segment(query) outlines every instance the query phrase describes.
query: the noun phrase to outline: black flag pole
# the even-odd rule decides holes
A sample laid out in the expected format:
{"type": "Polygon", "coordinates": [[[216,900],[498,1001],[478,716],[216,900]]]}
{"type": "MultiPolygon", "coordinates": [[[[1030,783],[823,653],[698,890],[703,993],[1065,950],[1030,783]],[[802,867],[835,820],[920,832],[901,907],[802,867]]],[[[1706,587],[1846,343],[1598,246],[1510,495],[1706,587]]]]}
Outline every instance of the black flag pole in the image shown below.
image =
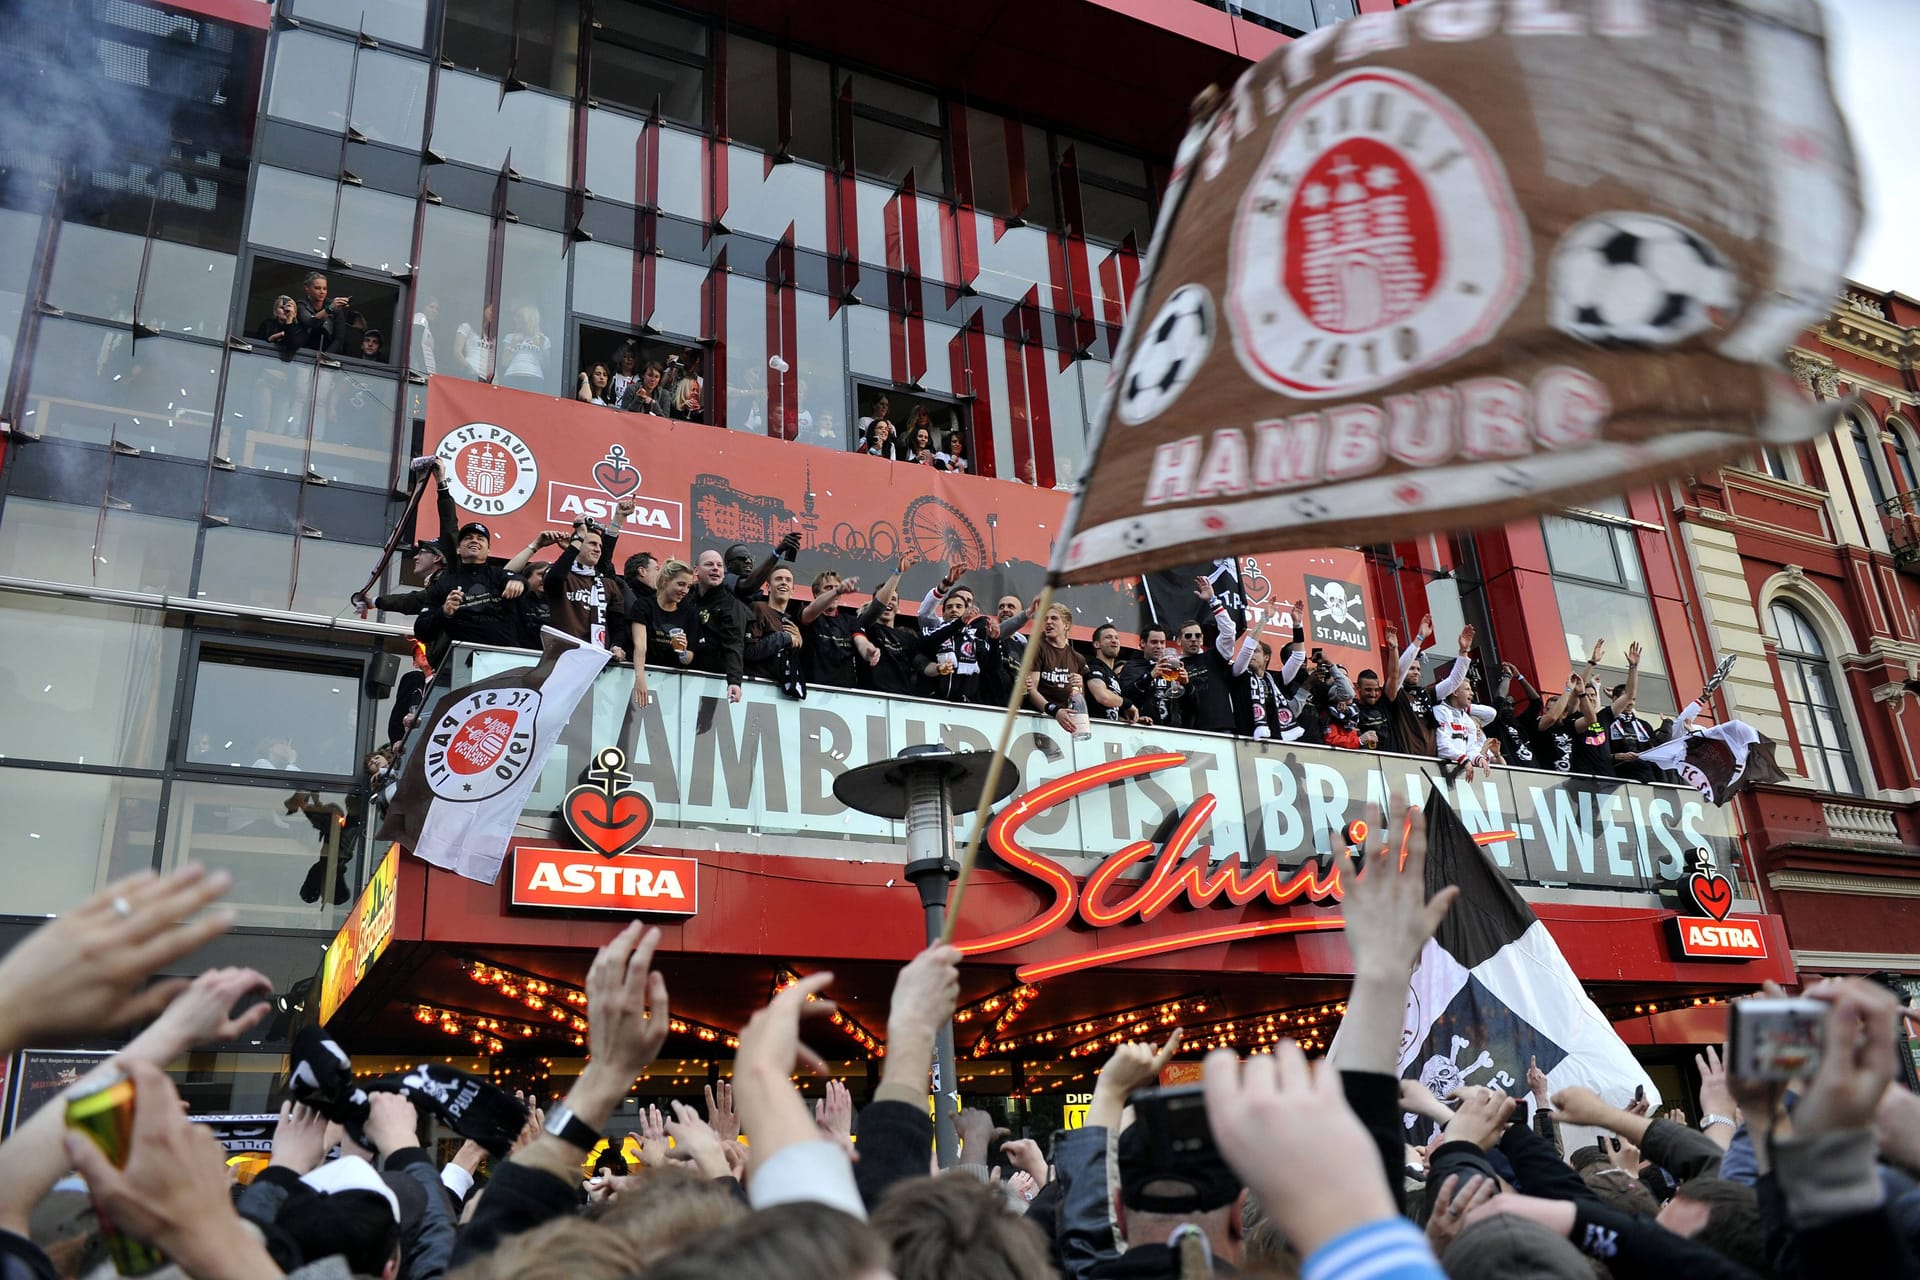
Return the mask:
{"type": "MultiPolygon", "coordinates": [[[[951,944],[960,916],[960,909],[983,838],[1017,718],[1040,644],[1026,643],[974,817],[971,835],[959,858],[958,870],[949,897],[942,942],[951,944]]],[[[1144,301],[1180,203],[1186,191],[1201,146],[1227,98],[1212,86],[1193,101],[1193,120],[1179,148],[1175,168],[1134,294],[1134,299],[1144,301]]],[[[1054,544],[1048,577],[1039,596],[1034,616],[1044,620],[1075,532],[1085,492],[1084,468],[1054,544]]],[[[1089,459],[1096,457],[1113,393],[1111,382],[1104,390],[1085,456],[1089,459]]],[[[1123,371],[1143,325],[1135,317],[1125,326],[1112,368],[1123,371]]]]}
{"type": "Polygon", "coordinates": [[[371,593],[378,583],[394,553],[409,522],[415,515],[423,498],[427,481],[433,472],[432,457],[414,460],[415,480],[406,506],[391,530],[377,562],[365,585],[349,597],[351,605],[363,619],[371,610],[371,593]]]}

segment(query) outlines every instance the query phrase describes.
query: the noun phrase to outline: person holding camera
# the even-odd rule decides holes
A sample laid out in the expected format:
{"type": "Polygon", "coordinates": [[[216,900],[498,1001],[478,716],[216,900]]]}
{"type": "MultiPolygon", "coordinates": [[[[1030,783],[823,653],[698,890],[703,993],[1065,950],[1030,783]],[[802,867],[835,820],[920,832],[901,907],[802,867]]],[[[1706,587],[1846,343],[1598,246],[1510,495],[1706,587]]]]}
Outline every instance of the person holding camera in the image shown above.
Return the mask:
{"type": "MultiPolygon", "coordinates": [[[[613,574],[611,558],[605,552],[604,543],[613,535],[609,529],[582,519],[575,524],[560,556],[545,574],[543,593],[551,611],[551,626],[598,646],[611,649],[617,662],[628,658],[630,604],[623,583],[613,574]]],[[[632,500],[624,500],[616,512],[616,526],[632,509],[632,500]]],[[[541,544],[552,545],[561,537],[550,530],[539,536],[541,544]]]]}
{"type": "Polygon", "coordinates": [[[1196,577],[1195,595],[1210,613],[1215,634],[1211,647],[1207,644],[1205,624],[1197,617],[1182,624],[1177,637],[1188,680],[1186,693],[1177,706],[1185,728],[1231,734],[1238,727],[1233,686],[1239,673],[1246,668],[1243,660],[1236,671],[1236,647],[1237,627],[1226,605],[1217,598],[1211,580],[1196,577]]]}
{"type": "Polygon", "coordinates": [[[431,649],[437,644],[455,642],[515,648],[520,642],[519,610],[513,603],[519,592],[507,593],[516,575],[505,564],[489,558],[491,531],[486,524],[474,520],[458,529],[457,560],[428,588],[426,607],[415,622],[415,635],[431,649]]]}

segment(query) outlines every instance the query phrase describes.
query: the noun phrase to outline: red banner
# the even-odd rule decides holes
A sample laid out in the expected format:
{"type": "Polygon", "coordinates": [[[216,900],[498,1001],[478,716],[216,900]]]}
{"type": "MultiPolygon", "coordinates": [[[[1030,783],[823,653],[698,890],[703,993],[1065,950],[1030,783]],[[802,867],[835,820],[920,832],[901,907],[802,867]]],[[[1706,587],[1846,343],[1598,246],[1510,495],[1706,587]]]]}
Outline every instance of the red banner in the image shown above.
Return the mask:
{"type": "MultiPolygon", "coordinates": [[[[820,571],[857,575],[868,592],[886,578],[909,546],[923,559],[902,583],[902,611],[910,613],[950,562],[963,562],[980,607],[989,611],[1002,594],[1030,601],[1042,585],[1068,494],[691,423],[680,422],[438,376],[429,385],[426,447],[444,460],[456,504],[491,527],[495,556],[510,557],[544,529],[566,528],[578,516],[607,522],[622,497],[637,503],[615,550],[620,560],[642,550],[690,561],[701,550],[743,543],[762,556],[788,531],[799,530],[804,544],[796,569],[801,597],[820,571]]],[[[1310,634],[1310,646],[1374,655],[1380,638],[1360,552],[1334,549],[1239,557],[1235,564],[1249,614],[1280,641],[1298,619],[1310,634]]],[[[1069,588],[1063,597],[1074,607],[1080,636],[1107,619],[1131,635],[1141,617],[1135,579],[1069,588]]]]}

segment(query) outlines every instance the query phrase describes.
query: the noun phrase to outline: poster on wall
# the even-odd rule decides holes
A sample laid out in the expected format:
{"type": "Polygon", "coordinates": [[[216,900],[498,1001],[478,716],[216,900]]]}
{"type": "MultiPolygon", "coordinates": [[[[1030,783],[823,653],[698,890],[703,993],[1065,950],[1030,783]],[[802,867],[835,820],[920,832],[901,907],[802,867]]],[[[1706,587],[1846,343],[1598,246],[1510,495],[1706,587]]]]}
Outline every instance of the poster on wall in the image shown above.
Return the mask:
{"type": "Polygon", "coordinates": [[[12,1065],[12,1091],[5,1131],[11,1133],[33,1116],[40,1108],[77,1082],[102,1061],[113,1055],[105,1051],[25,1049],[15,1056],[12,1065]]]}
{"type": "MultiPolygon", "coordinates": [[[[545,529],[565,529],[579,517],[608,523],[622,499],[636,504],[615,549],[621,561],[639,551],[691,561],[703,550],[742,543],[762,557],[788,532],[799,532],[803,545],[795,567],[797,594],[804,600],[816,575],[826,571],[860,578],[862,598],[886,578],[909,548],[921,559],[901,583],[902,611],[911,611],[952,563],[963,565],[979,606],[990,613],[1003,595],[1029,602],[1038,594],[1070,496],[1065,493],[697,424],[668,420],[481,384],[436,377],[429,381],[425,449],[440,458],[461,516],[489,524],[495,557],[509,558],[545,529]]],[[[1355,619],[1374,617],[1363,556],[1350,548],[1239,556],[1231,565],[1243,614],[1277,646],[1329,605],[1309,592],[1314,584],[1340,582],[1355,594],[1320,644],[1366,666],[1379,640],[1355,619]]],[[[1133,636],[1143,615],[1141,587],[1133,578],[1073,587],[1064,594],[1082,638],[1107,620],[1133,636]]]]}

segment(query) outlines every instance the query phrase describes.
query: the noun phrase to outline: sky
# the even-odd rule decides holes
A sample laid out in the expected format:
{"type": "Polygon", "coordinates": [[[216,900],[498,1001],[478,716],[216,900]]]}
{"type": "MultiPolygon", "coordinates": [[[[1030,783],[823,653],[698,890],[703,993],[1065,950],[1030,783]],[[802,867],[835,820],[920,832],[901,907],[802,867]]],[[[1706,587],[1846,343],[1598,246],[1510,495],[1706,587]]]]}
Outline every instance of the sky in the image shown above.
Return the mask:
{"type": "Polygon", "coordinates": [[[1850,123],[1862,173],[1867,220],[1848,275],[1864,286],[1920,297],[1920,150],[1911,146],[1911,122],[1920,105],[1914,70],[1920,67],[1920,0],[1826,0],[1830,22],[1832,72],[1839,101],[1850,123]]]}

